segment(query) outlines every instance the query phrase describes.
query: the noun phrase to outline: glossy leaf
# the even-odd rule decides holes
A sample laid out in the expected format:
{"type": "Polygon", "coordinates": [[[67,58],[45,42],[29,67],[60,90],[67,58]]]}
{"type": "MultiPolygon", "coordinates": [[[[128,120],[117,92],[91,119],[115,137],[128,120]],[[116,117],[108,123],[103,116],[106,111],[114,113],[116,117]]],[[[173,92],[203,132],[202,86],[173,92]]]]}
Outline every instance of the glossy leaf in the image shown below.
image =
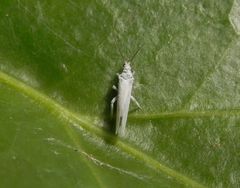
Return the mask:
{"type": "Polygon", "coordinates": [[[60,2],[55,0],[32,1],[24,0],[2,0],[0,8],[0,160],[0,187],[213,187],[239,187],[240,181],[240,131],[239,127],[240,119],[240,88],[239,81],[240,61],[239,18],[240,4],[239,0],[231,1],[107,1],[78,1],[72,0],[60,2]],[[141,45],[141,51],[134,59],[132,65],[135,71],[134,94],[143,108],[139,112],[132,104],[125,137],[116,137],[112,132],[114,125],[109,116],[109,106],[111,99],[116,94],[112,89],[112,85],[117,83],[116,73],[121,71],[123,61],[130,58],[141,45]]]}

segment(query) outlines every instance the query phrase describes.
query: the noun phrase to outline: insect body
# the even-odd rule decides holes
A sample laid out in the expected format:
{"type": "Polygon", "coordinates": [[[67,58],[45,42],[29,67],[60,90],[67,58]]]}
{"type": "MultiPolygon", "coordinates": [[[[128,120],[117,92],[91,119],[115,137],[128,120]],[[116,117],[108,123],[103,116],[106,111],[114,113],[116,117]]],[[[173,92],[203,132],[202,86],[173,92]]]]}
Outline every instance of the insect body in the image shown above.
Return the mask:
{"type": "Polygon", "coordinates": [[[118,90],[115,85],[114,87],[113,85],[113,89],[117,89],[118,91],[118,95],[112,99],[111,104],[111,114],[113,114],[113,106],[116,101],[117,101],[116,123],[116,129],[115,133],[120,135],[124,135],[127,119],[130,101],[130,99],[134,102],[135,102],[138,107],[141,108],[140,106],[134,97],[131,95],[133,83],[134,81],[133,73],[131,69],[130,62],[127,62],[127,60],[124,64],[123,71],[121,74],[117,74],[118,76],[119,81],[118,84],[118,90]]]}

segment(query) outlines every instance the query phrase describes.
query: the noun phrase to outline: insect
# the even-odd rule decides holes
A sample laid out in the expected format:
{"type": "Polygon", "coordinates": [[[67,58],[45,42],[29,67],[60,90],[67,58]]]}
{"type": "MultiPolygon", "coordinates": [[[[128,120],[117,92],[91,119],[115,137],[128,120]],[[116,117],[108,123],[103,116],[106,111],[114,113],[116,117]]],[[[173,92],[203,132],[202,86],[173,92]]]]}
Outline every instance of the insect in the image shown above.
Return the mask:
{"type": "MultiPolygon", "coordinates": [[[[120,74],[117,73],[118,79],[118,88],[114,85],[113,84],[113,89],[117,90],[118,92],[117,96],[112,99],[111,104],[111,114],[113,117],[113,113],[114,103],[117,102],[116,119],[116,125],[115,134],[122,136],[124,135],[128,114],[130,102],[131,99],[141,110],[141,108],[139,104],[135,98],[131,95],[133,83],[134,81],[134,76],[133,78],[134,73],[131,69],[130,61],[125,61],[124,64],[122,73],[120,74]]],[[[139,49],[137,51],[131,59],[132,60],[135,56],[138,53],[139,49]]]]}

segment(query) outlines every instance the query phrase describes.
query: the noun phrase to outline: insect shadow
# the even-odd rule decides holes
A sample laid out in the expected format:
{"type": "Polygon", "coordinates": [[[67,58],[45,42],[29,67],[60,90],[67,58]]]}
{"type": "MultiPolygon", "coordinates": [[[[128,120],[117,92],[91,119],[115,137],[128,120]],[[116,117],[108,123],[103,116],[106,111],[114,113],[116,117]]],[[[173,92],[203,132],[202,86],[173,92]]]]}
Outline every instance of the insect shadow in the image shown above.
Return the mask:
{"type": "MultiPolygon", "coordinates": [[[[107,92],[105,96],[105,107],[103,112],[104,122],[104,129],[108,132],[115,136],[116,126],[115,127],[116,117],[116,102],[114,105],[114,109],[112,117],[111,114],[111,106],[110,108],[111,101],[113,98],[117,96],[118,92],[112,88],[113,85],[117,86],[118,84],[118,79],[117,75],[110,81],[109,86],[107,92]]],[[[120,68],[118,72],[122,72],[120,68]]]]}

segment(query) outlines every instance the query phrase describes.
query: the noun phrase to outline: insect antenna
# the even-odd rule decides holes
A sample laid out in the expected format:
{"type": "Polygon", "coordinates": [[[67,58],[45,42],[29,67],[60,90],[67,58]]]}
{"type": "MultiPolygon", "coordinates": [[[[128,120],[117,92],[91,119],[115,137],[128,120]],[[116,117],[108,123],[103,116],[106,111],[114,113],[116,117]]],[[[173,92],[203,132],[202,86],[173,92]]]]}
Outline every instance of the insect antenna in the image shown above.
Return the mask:
{"type": "Polygon", "coordinates": [[[117,42],[116,37],[118,36],[114,37],[114,35],[118,35],[116,33],[116,24],[117,24],[115,20],[112,26],[112,31],[113,29],[112,35],[114,40],[114,44],[116,47],[120,56],[121,56],[123,62],[125,59],[118,45],[117,46],[117,42]]]}
{"type": "Polygon", "coordinates": [[[114,38],[114,43],[120,55],[120,57],[121,55],[123,62],[125,58],[124,57],[118,45],[117,44],[116,38],[114,38]]]}
{"type": "Polygon", "coordinates": [[[139,52],[141,50],[142,46],[142,44],[136,51],[133,56],[129,59],[129,62],[133,63],[132,62],[133,60],[139,52]]]}

